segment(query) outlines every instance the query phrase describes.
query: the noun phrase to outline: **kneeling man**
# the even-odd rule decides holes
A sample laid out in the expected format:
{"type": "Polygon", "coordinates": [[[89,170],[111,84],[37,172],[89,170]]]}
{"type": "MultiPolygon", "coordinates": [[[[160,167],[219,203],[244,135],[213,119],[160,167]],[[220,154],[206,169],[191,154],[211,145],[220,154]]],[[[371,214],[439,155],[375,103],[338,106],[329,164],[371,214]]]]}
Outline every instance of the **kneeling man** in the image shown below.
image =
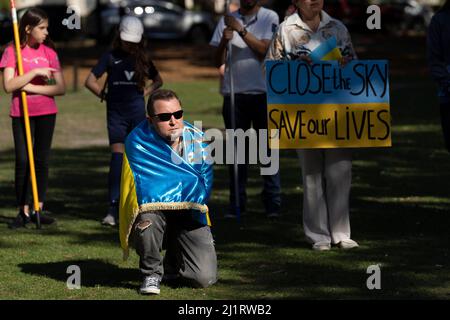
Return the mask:
{"type": "Polygon", "coordinates": [[[148,120],[141,123],[130,133],[125,142],[124,162],[122,172],[120,206],[120,238],[125,257],[128,257],[129,243],[133,243],[140,258],[139,267],[144,279],[139,291],[144,294],[160,294],[160,280],[178,279],[194,287],[206,287],[217,282],[217,261],[213,238],[211,232],[207,203],[211,190],[213,178],[212,164],[206,161],[206,146],[203,142],[203,133],[192,125],[183,121],[183,112],[180,100],[172,90],[157,90],[150,96],[147,107],[148,120]],[[166,252],[163,260],[161,255],[163,241],[166,252]]]}

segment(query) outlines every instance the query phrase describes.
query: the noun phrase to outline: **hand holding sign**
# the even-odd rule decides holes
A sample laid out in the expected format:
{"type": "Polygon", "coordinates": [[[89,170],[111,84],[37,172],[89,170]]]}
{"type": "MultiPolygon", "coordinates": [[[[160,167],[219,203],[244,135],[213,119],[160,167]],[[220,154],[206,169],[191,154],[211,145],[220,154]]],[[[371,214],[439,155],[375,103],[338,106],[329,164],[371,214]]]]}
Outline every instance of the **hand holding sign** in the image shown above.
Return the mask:
{"type": "Polygon", "coordinates": [[[313,63],[313,60],[311,59],[312,58],[306,55],[300,55],[297,59],[297,61],[303,61],[309,64],[310,65],[314,64],[313,63]]]}

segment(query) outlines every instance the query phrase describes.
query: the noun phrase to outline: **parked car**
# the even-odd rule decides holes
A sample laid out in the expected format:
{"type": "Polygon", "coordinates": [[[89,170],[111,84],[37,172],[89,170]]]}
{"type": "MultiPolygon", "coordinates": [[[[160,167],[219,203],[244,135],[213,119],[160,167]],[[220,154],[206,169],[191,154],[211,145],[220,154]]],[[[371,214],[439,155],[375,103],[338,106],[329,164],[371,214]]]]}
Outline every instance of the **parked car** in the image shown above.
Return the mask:
{"type": "Polygon", "coordinates": [[[101,10],[100,14],[101,28],[101,40],[105,41],[110,41],[120,22],[121,15],[130,15],[138,17],[143,23],[145,36],[150,39],[175,39],[177,40],[186,39],[194,43],[207,43],[211,36],[215,26],[213,16],[208,13],[188,10],[184,9],[173,3],[165,1],[147,0],[139,0],[135,1],[124,1],[117,3],[111,3],[101,10]]]}

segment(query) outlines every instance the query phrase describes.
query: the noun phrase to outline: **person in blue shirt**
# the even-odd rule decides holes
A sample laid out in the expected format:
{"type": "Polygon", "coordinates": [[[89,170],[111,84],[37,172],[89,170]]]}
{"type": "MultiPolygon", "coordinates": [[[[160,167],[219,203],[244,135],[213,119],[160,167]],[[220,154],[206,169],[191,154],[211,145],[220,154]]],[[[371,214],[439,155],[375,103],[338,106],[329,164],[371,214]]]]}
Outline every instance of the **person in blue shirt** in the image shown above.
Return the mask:
{"type": "Polygon", "coordinates": [[[110,168],[108,182],[110,207],[106,216],[101,224],[114,226],[118,218],[118,207],[120,187],[120,182],[125,138],[137,125],[146,119],[145,102],[145,97],[162,86],[163,82],[158,71],[149,57],[145,39],[143,37],[144,29],[142,23],[137,17],[125,16],[121,21],[118,35],[114,41],[112,50],[105,53],[86,79],[85,86],[97,96],[106,100],[107,110],[107,125],[109,141],[111,152],[110,168]],[[98,81],[104,73],[108,73],[104,88],[98,81]]]}
{"type": "Polygon", "coordinates": [[[429,26],[427,38],[428,63],[430,68],[431,75],[438,85],[439,87],[439,95],[441,119],[443,134],[446,148],[450,153],[450,0],[447,0],[443,6],[433,17],[429,26]]]}

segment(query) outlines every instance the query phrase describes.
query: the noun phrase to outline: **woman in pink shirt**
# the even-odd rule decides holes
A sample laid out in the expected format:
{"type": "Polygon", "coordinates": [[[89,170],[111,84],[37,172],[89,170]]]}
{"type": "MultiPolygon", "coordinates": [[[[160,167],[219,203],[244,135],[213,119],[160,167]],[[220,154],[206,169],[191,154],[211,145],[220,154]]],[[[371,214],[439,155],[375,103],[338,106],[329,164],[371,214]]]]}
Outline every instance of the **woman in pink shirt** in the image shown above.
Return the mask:
{"type": "MultiPolygon", "coordinates": [[[[19,214],[9,227],[14,228],[22,227],[31,221],[35,222],[36,217],[30,214],[30,194],[31,190],[26,143],[25,129],[20,91],[24,90],[27,94],[28,107],[30,119],[31,134],[33,139],[36,175],[41,212],[46,194],[48,175],[48,165],[51,143],[54,131],[57,108],[54,97],[65,93],[65,84],[59,61],[52,42],[48,36],[48,16],[40,9],[34,8],[27,11],[20,20],[19,31],[24,73],[22,76],[18,76],[16,56],[14,44],[10,44],[4,52],[0,62],[0,70],[3,70],[3,83],[5,91],[12,94],[10,117],[12,118],[12,124],[15,148],[15,181],[16,197],[19,208],[19,214]]],[[[41,223],[48,224],[54,223],[54,219],[41,214],[41,223]]]]}

